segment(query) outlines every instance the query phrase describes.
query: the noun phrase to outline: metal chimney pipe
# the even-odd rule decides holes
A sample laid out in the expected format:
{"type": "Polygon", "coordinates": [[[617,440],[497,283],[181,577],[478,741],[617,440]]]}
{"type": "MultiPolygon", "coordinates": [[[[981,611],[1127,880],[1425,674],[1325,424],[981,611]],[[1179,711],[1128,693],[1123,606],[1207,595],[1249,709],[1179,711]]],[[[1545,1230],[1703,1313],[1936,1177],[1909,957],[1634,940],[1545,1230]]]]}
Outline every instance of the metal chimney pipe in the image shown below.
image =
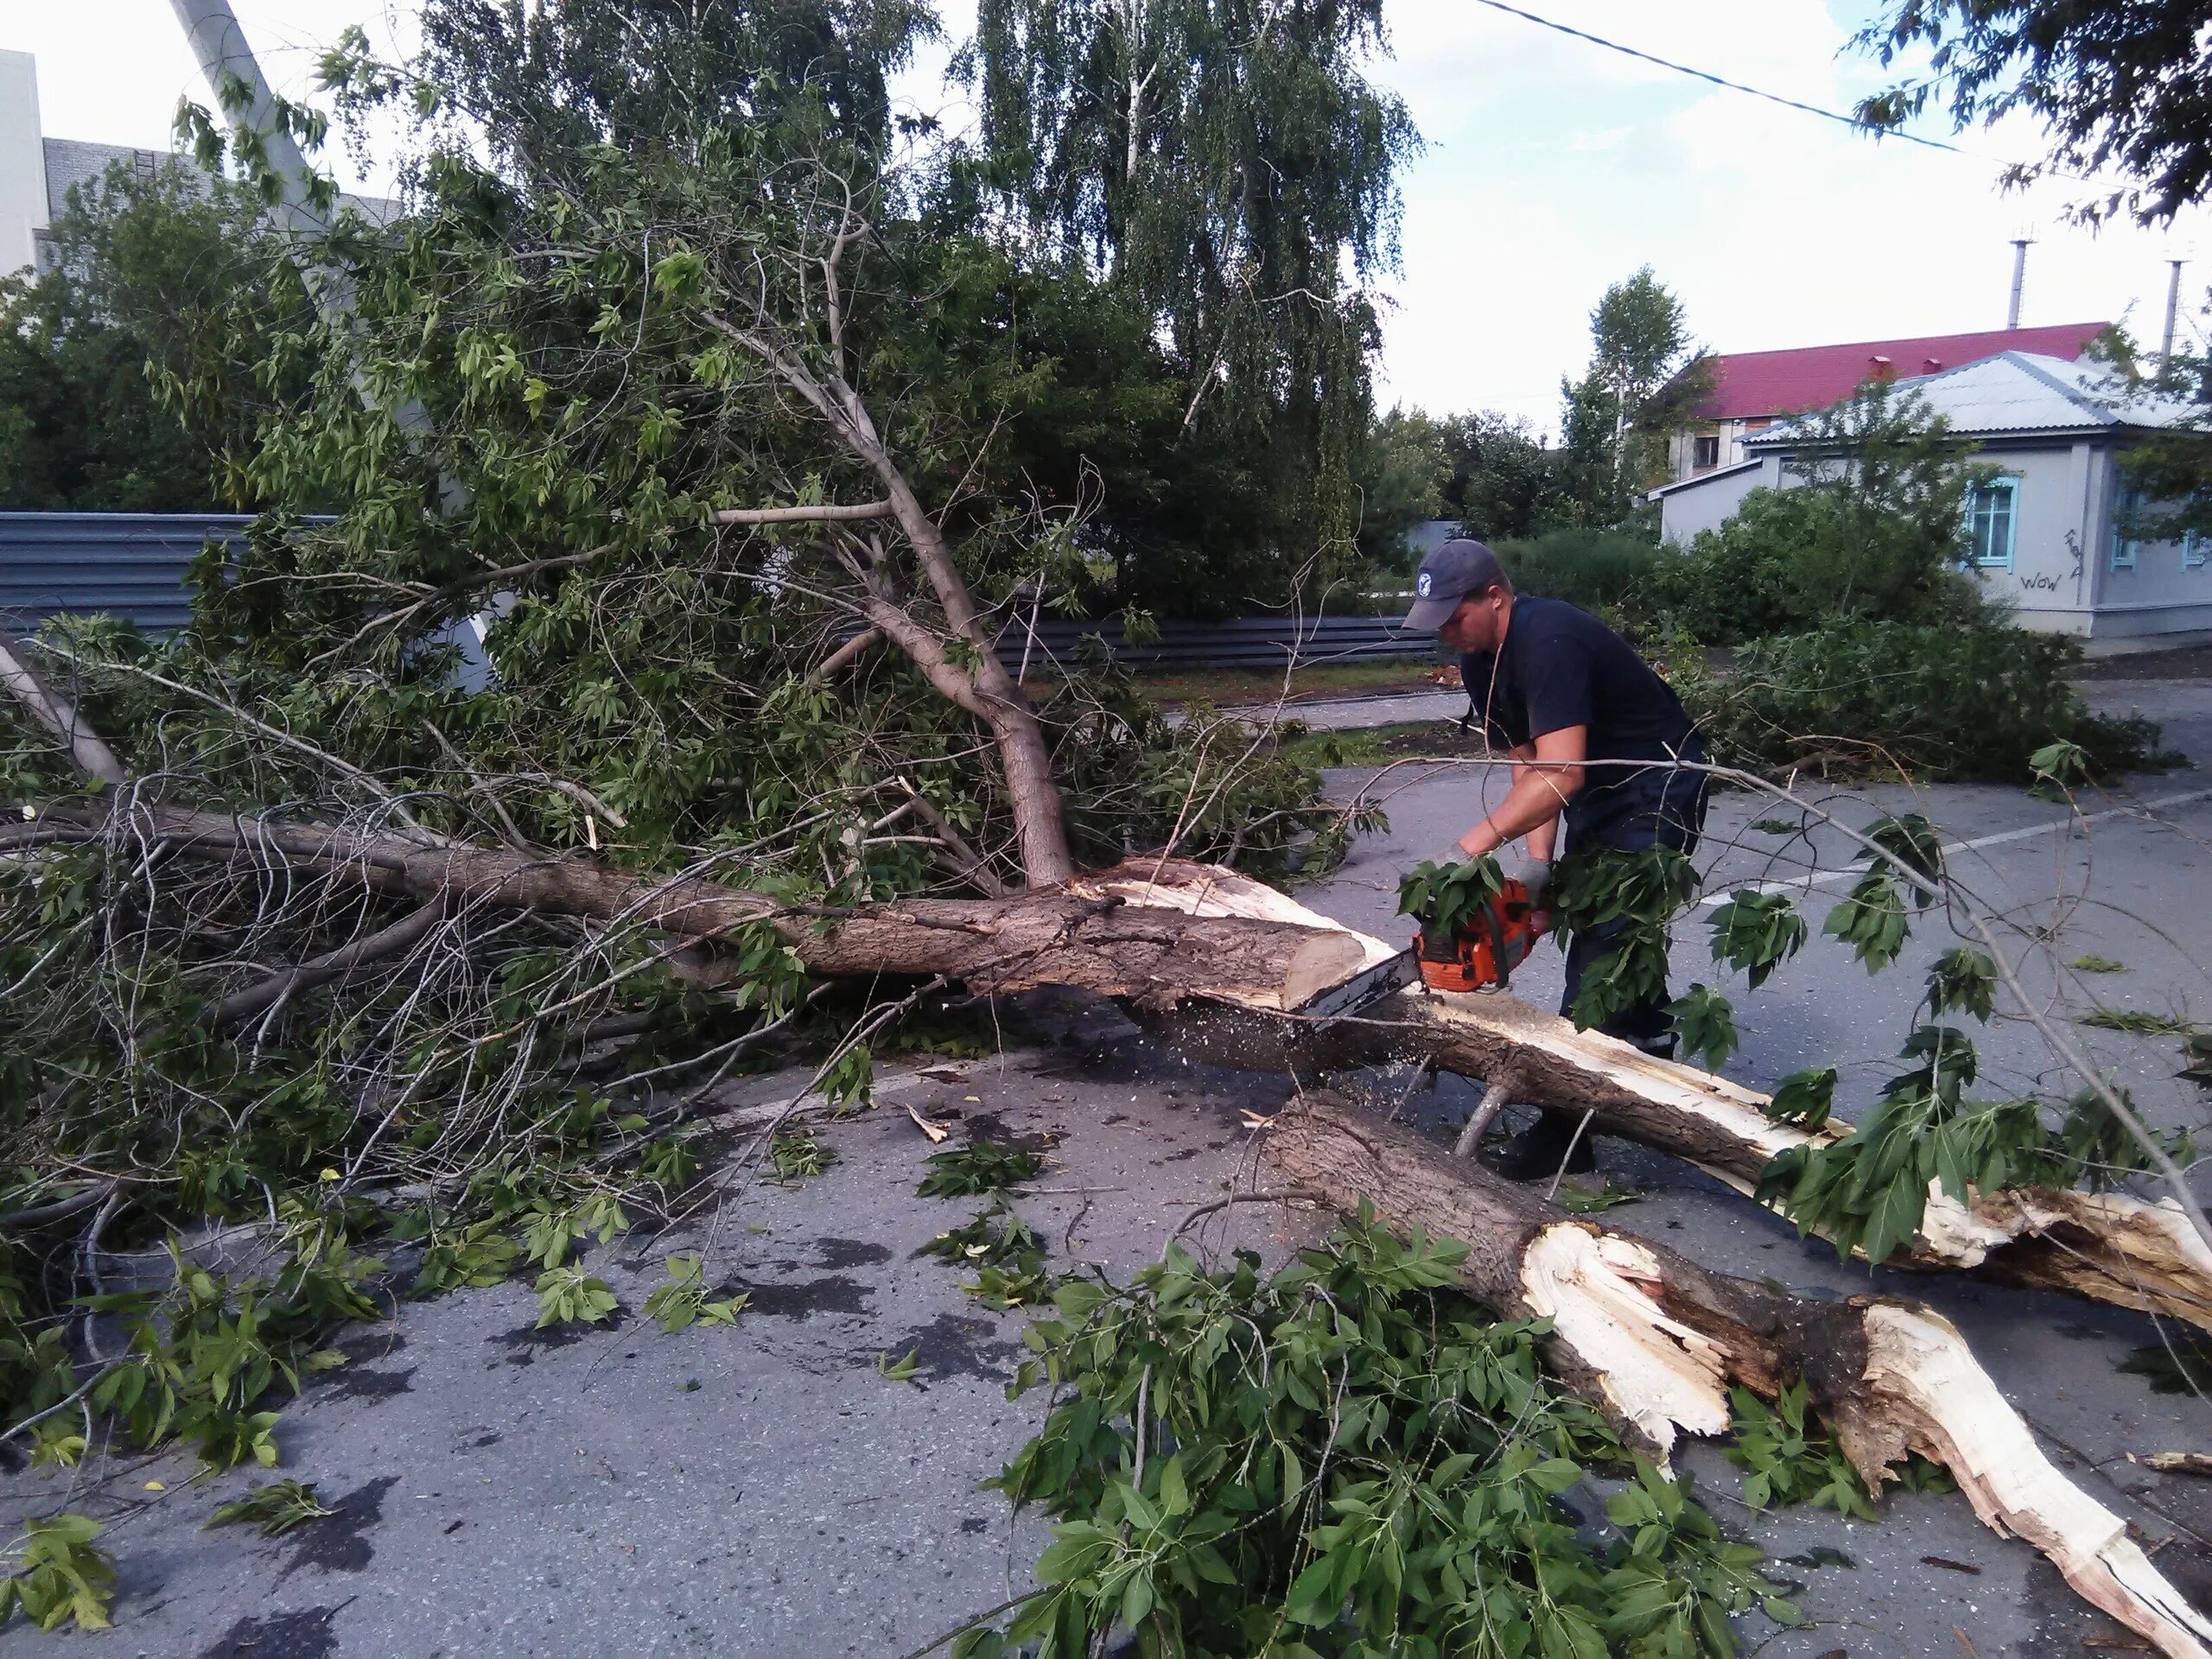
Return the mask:
{"type": "Polygon", "coordinates": [[[2013,239],[2015,256],[2006,327],[2008,330],[2018,328],[2020,323],[2026,251],[2033,238],[2024,238],[2013,239]]]}
{"type": "Polygon", "coordinates": [[[2158,362],[2158,373],[2163,377],[2171,370],[2177,324],[2181,273],[2184,259],[2174,258],[2169,261],[2171,269],[2158,362]]]}

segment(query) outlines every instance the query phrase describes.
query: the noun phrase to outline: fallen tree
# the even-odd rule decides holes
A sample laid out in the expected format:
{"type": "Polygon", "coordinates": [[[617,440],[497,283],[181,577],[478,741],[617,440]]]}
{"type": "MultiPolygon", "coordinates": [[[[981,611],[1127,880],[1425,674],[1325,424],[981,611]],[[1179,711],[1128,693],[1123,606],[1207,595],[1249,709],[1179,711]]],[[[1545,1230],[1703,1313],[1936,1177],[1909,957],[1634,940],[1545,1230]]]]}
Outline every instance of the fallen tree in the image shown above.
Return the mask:
{"type": "Polygon", "coordinates": [[[1545,1350],[1554,1370],[1634,1439],[1665,1459],[1683,1434],[1720,1435],[1730,1427],[1729,1382],[1772,1400],[1784,1386],[1802,1381],[1869,1490],[1878,1492],[1892,1465],[1916,1452],[1950,1470],[1982,1521],[2002,1536],[2020,1536],[2047,1556],[2080,1595],[2177,1659],[2202,1659],[2212,1629],[2128,1536],[2125,1522],[2075,1487],[2048,1459],[1948,1321],[1925,1307],[1880,1297],[1813,1303],[1754,1282],[1709,1272],[1662,1246],[1600,1228],[1323,1093],[1306,1093],[1273,1122],[1262,1141],[1262,1159],[1294,1183],[1349,1214],[1366,1205],[1400,1233],[1414,1228],[1470,1246],[1461,1276],[1474,1297],[1508,1318],[1552,1320],[1545,1350]]]}
{"type": "MultiPolygon", "coordinates": [[[[1196,1014],[1182,1021],[1181,1035],[1230,1061],[1332,1066],[1398,1061],[1436,1066],[1484,1082],[1486,1097],[1588,1111],[1593,1127],[1679,1156],[1750,1196],[1777,1158],[1798,1148],[1834,1147],[1851,1133],[1850,1124],[1831,1117],[1815,1129],[1775,1119],[1770,1097],[1693,1067],[1655,1058],[1508,995],[1433,993],[1414,988],[1338,1017],[1263,1031],[1241,1014],[1196,1014]]],[[[1966,1204],[1932,1183],[1916,1234],[1891,1265],[1926,1269],[1967,1269],[2012,1284],[2062,1290],[2212,1328],[2212,1254],[2178,1205],[2120,1192],[2045,1186],[1974,1192],[1966,1204]]],[[[1167,864],[1149,891],[1124,888],[1133,900],[1224,917],[1262,917],[1344,932],[1359,940],[1364,966],[1387,960],[1392,947],[1331,921],[1274,889],[1230,870],[1167,864]]]]}

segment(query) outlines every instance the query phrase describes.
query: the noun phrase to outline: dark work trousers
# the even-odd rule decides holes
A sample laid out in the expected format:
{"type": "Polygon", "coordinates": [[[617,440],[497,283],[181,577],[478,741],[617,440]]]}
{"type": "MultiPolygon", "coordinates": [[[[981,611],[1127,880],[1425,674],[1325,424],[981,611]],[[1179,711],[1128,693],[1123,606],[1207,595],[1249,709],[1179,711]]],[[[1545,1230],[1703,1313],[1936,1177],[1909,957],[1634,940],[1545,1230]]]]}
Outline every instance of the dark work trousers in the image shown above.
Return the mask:
{"type": "MultiPolygon", "coordinates": [[[[1693,855],[1702,830],[1707,805],[1707,774],[1656,762],[1648,769],[1592,768],[1587,796],[1568,804],[1564,828],[1565,851],[1569,855],[1597,847],[1636,853],[1660,844],[1693,855]],[[1620,781],[1608,784],[1602,776],[1608,772],[1620,781]]],[[[1668,995],[1621,1010],[1599,1028],[1652,1053],[1672,1056],[1675,1042],[1668,995]]],[[[1618,919],[1573,934],[1567,944],[1562,1014],[1571,1015],[1585,970],[1608,955],[1627,921],[1618,919]]],[[[1701,765],[1705,754],[1693,744],[1683,753],[1683,760],[1701,765]]]]}

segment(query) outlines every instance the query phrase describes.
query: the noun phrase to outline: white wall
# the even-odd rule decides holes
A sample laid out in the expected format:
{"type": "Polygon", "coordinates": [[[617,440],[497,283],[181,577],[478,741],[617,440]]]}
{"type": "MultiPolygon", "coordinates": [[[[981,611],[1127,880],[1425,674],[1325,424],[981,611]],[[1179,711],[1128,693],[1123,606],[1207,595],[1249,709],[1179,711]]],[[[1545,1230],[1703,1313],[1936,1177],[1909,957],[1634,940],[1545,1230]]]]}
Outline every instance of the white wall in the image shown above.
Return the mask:
{"type": "Polygon", "coordinates": [[[1977,572],[1989,597],[2011,607],[2022,626],[2083,635],[2089,634],[2095,577],[2084,554],[2094,520],[2094,489],[2099,469],[2108,463],[2108,451],[2103,444],[2081,441],[2071,444],[2010,448],[1993,442],[1974,454],[1975,463],[1994,466],[2016,480],[2013,562],[2011,569],[1988,569],[1977,572]]]}
{"type": "Polygon", "coordinates": [[[2180,540],[2136,542],[2133,568],[2113,568],[2113,520],[2122,483],[2115,454],[2102,454],[2094,536],[2089,544],[2096,572],[2096,598],[2093,639],[2122,641],[2212,628],[2212,549],[2204,565],[2189,568],[2180,540]]]}
{"type": "Polygon", "coordinates": [[[34,56],[25,53],[0,50],[0,275],[10,274],[35,262],[35,232],[48,227],[46,174],[34,56]]]}
{"type": "Polygon", "coordinates": [[[1783,478],[1778,459],[1770,454],[1758,465],[1709,474],[1696,481],[1669,488],[1660,497],[1662,541],[1686,547],[1701,531],[1714,528],[1733,515],[1751,489],[1777,486],[1794,480],[1783,478]]]}

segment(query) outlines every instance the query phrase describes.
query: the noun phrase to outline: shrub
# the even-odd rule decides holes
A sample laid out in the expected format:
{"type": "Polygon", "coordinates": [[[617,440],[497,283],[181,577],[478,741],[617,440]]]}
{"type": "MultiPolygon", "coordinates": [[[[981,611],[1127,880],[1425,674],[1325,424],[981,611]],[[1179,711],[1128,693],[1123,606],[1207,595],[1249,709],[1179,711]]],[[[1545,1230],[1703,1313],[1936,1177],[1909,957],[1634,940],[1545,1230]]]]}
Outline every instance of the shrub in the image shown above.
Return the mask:
{"type": "Polygon", "coordinates": [[[1531,540],[1505,541],[1494,544],[1501,563],[1516,591],[1562,600],[1592,611],[1620,604],[1638,591],[1667,556],[1648,539],[1618,531],[1568,529],[1555,531],[1531,540]]]}
{"type": "Polygon", "coordinates": [[[1716,529],[1700,532],[1688,550],[1658,559],[1637,592],[1646,609],[1664,614],[1675,628],[1710,645],[1735,645],[1791,631],[1806,622],[1797,608],[1802,587],[1796,574],[1815,560],[1825,507],[1821,499],[1802,489],[1758,489],[1748,493],[1735,514],[1716,529]]]}
{"type": "Polygon", "coordinates": [[[1955,547],[1901,513],[1866,511],[1822,487],[1752,490],[1733,516],[1716,529],[1700,532],[1685,554],[1658,559],[1635,595],[1643,607],[1706,644],[1732,645],[1845,621],[1869,620],[1951,626],[1974,622],[1982,606],[1977,588],[1955,565],[1955,547]]]}
{"type": "Polygon", "coordinates": [[[2028,757],[2053,741],[2079,744],[2093,772],[2103,774],[2171,764],[2173,757],[2158,752],[2158,727],[2146,720],[2094,715],[2068,682],[2081,651],[2072,639],[1986,621],[1966,626],[1872,621],[1754,642],[1744,648],[1726,682],[1692,679],[1677,686],[1719,761],[1780,767],[1815,760],[1853,770],[1897,770],[1918,778],[2024,781],[2034,775],[2028,757]]]}

